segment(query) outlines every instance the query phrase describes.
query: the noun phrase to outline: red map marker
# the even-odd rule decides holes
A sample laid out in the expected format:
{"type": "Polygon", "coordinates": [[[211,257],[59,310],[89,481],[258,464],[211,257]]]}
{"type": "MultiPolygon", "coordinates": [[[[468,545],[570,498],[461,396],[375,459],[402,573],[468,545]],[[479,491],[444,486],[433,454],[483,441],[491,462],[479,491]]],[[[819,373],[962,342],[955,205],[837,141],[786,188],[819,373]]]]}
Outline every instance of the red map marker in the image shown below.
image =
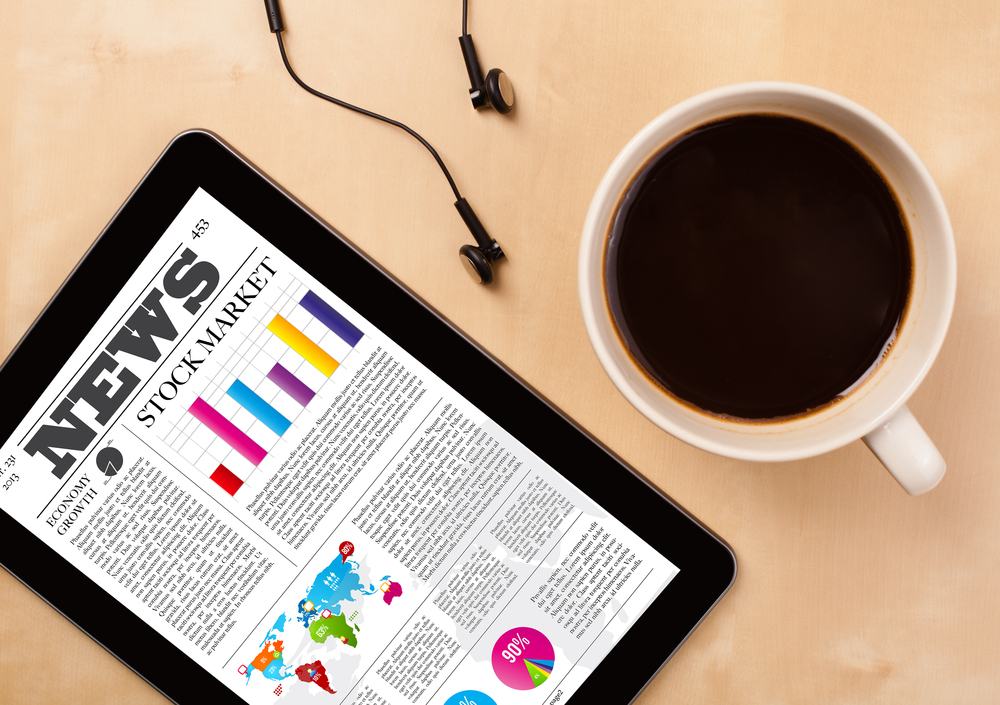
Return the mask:
{"type": "Polygon", "coordinates": [[[345,563],[348,557],[353,554],[354,550],[354,545],[349,541],[345,541],[340,544],[339,551],[343,558],[343,563],[345,563]]]}

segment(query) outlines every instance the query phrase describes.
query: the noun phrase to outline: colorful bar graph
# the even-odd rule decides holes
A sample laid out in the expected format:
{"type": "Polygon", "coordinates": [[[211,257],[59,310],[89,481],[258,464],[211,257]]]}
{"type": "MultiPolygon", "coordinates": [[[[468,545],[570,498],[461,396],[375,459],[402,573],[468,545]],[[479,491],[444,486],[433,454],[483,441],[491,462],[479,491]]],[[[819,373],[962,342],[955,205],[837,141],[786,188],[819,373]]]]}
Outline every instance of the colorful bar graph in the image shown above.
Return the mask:
{"type": "Polygon", "coordinates": [[[189,408],[191,414],[255,466],[259,465],[266,455],[266,451],[259,445],[206,402],[199,396],[189,408]]]}
{"type": "Polygon", "coordinates": [[[355,326],[312,291],[310,289],[299,302],[302,307],[353,348],[360,341],[364,334],[355,326]]]}
{"type": "Polygon", "coordinates": [[[231,385],[226,393],[259,420],[280,436],[290,427],[291,422],[241,381],[237,379],[231,385]]]}
{"type": "Polygon", "coordinates": [[[243,484],[243,481],[224,466],[220,464],[210,477],[217,484],[233,497],[243,484]]]}
{"type": "Polygon", "coordinates": [[[337,361],[280,315],[276,315],[267,328],[328,378],[340,366],[337,361]]]}
{"type": "Polygon", "coordinates": [[[267,378],[269,379],[298,403],[304,407],[310,402],[315,395],[315,392],[280,364],[276,363],[268,373],[267,378]]]}
{"type": "MultiPolygon", "coordinates": [[[[294,312],[286,314],[302,326],[302,330],[274,310],[273,318],[266,327],[277,338],[327,378],[339,368],[340,362],[302,331],[306,330],[339,356],[346,354],[344,345],[330,337],[322,328],[312,323],[313,318],[352,349],[363,339],[364,333],[315,293],[300,284],[294,284],[291,290],[285,289],[284,305],[294,312]],[[301,311],[294,307],[297,298],[301,311]]],[[[225,364],[203,395],[228,410],[232,403],[216,395],[224,389],[227,396],[281,439],[300,413],[268,385],[259,386],[260,373],[248,371],[246,366],[238,363],[231,368],[225,364]],[[252,388],[238,376],[251,380],[252,388]]],[[[265,377],[304,409],[313,401],[324,382],[296,359],[291,363],[283,356],[285,352],[271,337],[256,338],[256,349],[245,352],[247,362],[261,372],[271,366],[265,377]],[[290,369],[276,361],[283,359],[290,369]]],[[[249,482],[254,470],[246,470],[238,459],[201,431],[192,432],[175,427],[169,442],[172,448],[210,477],[219,487],[233,497],[246,482],[221,462],[229,462],[249,482]]],[[[187,410],[191,415],[232,449],[256,467],[267,457],[268,451],[199,395],[187,410]]],[[[243,427],[251,420],[237,411],[234,417],[243,427]]],[[[257,426],[247,429],[262,439],[271,434],[257,434],[257,426]]],[[[276,444],[265,440],[270,447],[276,444]]]]}

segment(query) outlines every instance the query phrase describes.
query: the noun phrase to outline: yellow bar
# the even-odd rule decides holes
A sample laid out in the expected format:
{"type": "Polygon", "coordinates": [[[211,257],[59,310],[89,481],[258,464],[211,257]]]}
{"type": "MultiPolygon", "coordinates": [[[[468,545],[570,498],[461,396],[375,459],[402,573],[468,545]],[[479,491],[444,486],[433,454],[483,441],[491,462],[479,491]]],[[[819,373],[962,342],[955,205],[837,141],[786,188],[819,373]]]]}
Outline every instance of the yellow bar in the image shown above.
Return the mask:
{"type": "Polygon", "coordinates": [[[339,366],[338,362],[280,315],[276,315],[268,326],[268,330],[272,332],[326,376],[330,377],[339,366]]]}

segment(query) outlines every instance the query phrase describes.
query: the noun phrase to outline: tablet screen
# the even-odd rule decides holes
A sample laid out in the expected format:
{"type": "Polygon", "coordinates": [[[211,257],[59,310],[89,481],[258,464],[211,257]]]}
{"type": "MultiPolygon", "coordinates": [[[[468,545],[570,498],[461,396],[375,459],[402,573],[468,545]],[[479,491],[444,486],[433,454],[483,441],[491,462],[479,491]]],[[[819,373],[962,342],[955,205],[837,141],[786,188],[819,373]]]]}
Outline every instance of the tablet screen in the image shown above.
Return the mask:
{"type": "MultiPolygon", "coordinates": [[[[679,571],[677,567],[565,478],[380,330],[380,320],[365,318],[201,188],[184,206],[0,451],[0,507],[246,702],[305,701],[367,705],[555,703],[569,698],[679,571]]],[[[269,234],[276,243],[295,233],[269,234]]]]}

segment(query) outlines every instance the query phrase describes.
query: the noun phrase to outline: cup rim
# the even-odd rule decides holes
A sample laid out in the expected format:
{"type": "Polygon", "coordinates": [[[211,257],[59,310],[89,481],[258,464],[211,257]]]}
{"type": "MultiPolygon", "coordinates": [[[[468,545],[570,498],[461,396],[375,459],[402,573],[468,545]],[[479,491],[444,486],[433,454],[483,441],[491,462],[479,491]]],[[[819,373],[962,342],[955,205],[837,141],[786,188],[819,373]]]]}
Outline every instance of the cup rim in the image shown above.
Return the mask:
{"type": "MultiPolygon", "coordinates": [[[[953,311],[957,279],[954,237],[944,201],[930,173],[911,146],[886,122],[864,107],[842,96],[820,88],[796,83],[766,81],[741,83],[717,88],[695,95],[666,110],[647,124],[623,147],[606,171],[592,199],[583,227],[578,263],[578,290],[585,327],[590,341],[605,371],[625,398],[644,415],[668,433],[692,445],[717,454],[738,459],[765,461],[795,460],[828,452],[860,438],[886,422],[902,407],[926,376],[943,344],[953,311]],[[839,431],[829,424],[830,432],[806,445],[783,442],[779,435],[739,433],[741,425],[734,422],[729,430],[741,439],[741,444],[726,443],[715,434],[697,432],[674,419],[682,405],[658,388],[642,374],[647,387],[657,388],[659,404],[652,404],[632,386],[607,343],[598,316],[610,317],[603,289],[603,255],[609,217],[613,219],[618,197],[637,172],[629,166],[640,152],[645,161],[681,132],[661,135],[665,127],[680,119],[721,101],[743,102],[751,107],[754,99],[766,95],[804,97],[851,113],[889,141],[913,170],[927,192],[931,212],[937,214],[942,231],[944,287],[941,297],[943,315],[928,323],[935,326],[930,342],[921,349],[922,360],[899,393],[877,413],[860,418],[853,423],[843,422],[839,431]],[[650,152],[649,141],[658,142],[660,146],[650,152]],[[595,266],[599,271],[598,277],[592,276],[595,266]]],[[[616,332],[611,338],[624,350],[616,332]]],[[[792,431],[783,435],[789,437],[796,433],[792,431]]]]}

